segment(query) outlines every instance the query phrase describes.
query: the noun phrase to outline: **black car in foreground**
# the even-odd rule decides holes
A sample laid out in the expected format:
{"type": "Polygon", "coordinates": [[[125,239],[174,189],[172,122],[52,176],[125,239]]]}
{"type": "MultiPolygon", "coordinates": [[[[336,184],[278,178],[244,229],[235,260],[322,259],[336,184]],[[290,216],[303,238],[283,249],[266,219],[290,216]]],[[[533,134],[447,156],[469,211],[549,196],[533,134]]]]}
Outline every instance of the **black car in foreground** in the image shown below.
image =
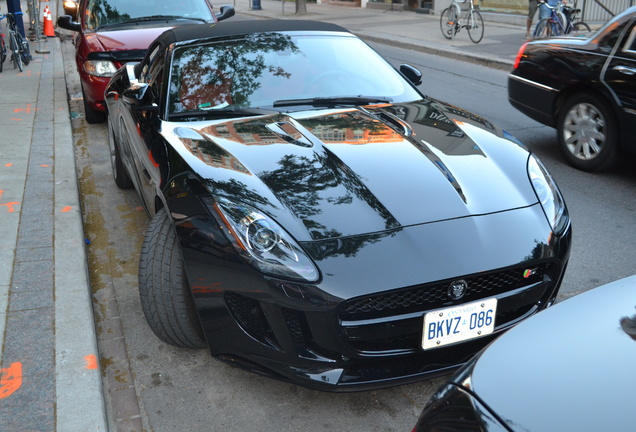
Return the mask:
{"type": "Polygon", "coordinates": [[[608,22],[597,31],[584,37],[563,37],[534,40],[523,45],[520,49],[508,81],[509,101],[516,108],[534,120],[557,129],[559,145],[568,163],[577,168],[588,171],[596,171],[611,168],[624,152],[636,153],[636,47],[636,7],[631,7],[608,22]]]}
{"type": "Polygon", "coordinates": [[[591,290],[566,300],[520,324],[499,338],[452,377],[432,398],[424,410],[413,432],[464,431],[519,432],[574,431],[582,432],[611,431],[632,431],[636,422],[633,397],[636,381],[634,366],[636,357],[636,275],[591,290]]]}
{"type": "Polygon", "coordinates": [[[256,21],[190,26],[167,31],[154,42],[143,62],[120,69],[107,87],[108,124],[114,177],[119,187],[135,187],[152,219],[141,250],[139,284],[142,308],[150,326],[160,339],[181,347],[208,348],[215,357],[259,373],[322,390],[344,391],[385,387],[451,371],[467,361],[498,334],[554,302],[569,256],[571,232],[568,212],[558,188],[539,160],[515,139],[479,116],[422,95],[417,89],[422,74],[406,64],[396,70],[365,43],[339,26],[307,21],[256,21]]]}

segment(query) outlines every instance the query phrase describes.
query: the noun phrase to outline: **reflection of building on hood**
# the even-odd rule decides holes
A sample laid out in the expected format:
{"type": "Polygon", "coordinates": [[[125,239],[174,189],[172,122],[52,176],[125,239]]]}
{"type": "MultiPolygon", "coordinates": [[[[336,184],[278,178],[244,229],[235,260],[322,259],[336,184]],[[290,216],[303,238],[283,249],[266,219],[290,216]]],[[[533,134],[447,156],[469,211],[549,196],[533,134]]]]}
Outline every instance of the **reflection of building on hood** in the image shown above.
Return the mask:
{"type": "Polygon", "coordinates": [[[622,330],[633,339],[636,340],[636,315],[634,315],[630,318],[628,317],[624,317],[620,319],[620,323],[622,330]]]}

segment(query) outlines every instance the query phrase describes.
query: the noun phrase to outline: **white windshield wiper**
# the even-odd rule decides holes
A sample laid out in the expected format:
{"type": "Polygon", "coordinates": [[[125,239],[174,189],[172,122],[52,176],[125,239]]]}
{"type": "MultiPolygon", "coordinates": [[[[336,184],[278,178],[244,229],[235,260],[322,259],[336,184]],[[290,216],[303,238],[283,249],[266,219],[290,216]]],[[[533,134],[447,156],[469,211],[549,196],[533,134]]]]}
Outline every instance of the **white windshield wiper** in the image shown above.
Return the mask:
{"type": "Polygon", "coordinates": [[[274,102],[272,107],[285,107],[307,105],[317,107],[355,106],[366,105],[376,103],[387,103],[392,101],[391,98],[370,96],[344,96],[340,97],[321,97],[300,99],[280,100],[274,102]]]}

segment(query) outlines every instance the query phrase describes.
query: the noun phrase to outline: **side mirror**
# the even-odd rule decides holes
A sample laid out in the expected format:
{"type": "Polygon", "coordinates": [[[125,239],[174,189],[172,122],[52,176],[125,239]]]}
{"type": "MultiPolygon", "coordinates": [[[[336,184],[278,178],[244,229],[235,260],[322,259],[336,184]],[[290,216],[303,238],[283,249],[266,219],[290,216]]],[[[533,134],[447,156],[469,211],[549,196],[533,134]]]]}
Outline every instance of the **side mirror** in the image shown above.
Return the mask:
{"type": "Polygon", "coordinates": [[[220,7],[220,12],[216,14],[216,17],[217,21],[221,21],[229,18],[235,15],[235,10],[233,6],[227,5],[225,5],[220,7]]]}
{"type": "Polygon", "coordinates": [[[69,15],[63,15],[58,17],[57,23],[58,27],[59,27],[72,31],[80,31],[82,26],[78,23],[73,21],[72,17],[69,15]]]}
{"type": "Polygon", "coordinates": [[[122,100],[134,110],[145,111],[157,111],[159,107],[155,104],[149,102],[147,95],[148,89],[149,87],[147,83],[137,83],[122,92],[122,100]]]}
{"type": "Polygon", "coordinates": [[[400,72],[412,83],[416,86],[420,85],[422,82],[422,73],[416,68],[410,65],[406,64],[402,64],[400,67],[400,72]]]}

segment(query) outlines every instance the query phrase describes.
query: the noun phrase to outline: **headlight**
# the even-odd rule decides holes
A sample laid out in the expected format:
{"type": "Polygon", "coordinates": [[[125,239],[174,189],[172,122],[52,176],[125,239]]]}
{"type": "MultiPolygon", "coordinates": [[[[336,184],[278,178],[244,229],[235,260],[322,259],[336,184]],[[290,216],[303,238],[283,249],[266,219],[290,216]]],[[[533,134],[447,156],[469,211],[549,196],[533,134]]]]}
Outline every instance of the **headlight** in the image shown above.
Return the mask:
{"type": "Polygon", "coordinates": [[[556,184],[551,176],[536,156],[530,155],[528,163],[528,172],[529,178],[549,222],[556,235],[561,234],[565,228],[567,223],[567,211],[565,202],[556,184]]]}
{"type": "Polygon", "coordinates": [[[208,201],[208,206],[213,208],[220,217],[228,232],[228,237],[241,257],[249,264],[267,275],[303,282],[316,282],[319,277],[319,272],[312,261],[290,235],[270,217],[247,205],[235,203],[225,200],[220,200],[213,204],[208,201]]]}
{"type": "Polygon", "coordinates": [[[117,69],[114,64],[110,61],[104,60],[89,60],[84,62],[84,68],[87,73],[94,76],[103,77],[111,77],[116,73],[117,69]]]}

